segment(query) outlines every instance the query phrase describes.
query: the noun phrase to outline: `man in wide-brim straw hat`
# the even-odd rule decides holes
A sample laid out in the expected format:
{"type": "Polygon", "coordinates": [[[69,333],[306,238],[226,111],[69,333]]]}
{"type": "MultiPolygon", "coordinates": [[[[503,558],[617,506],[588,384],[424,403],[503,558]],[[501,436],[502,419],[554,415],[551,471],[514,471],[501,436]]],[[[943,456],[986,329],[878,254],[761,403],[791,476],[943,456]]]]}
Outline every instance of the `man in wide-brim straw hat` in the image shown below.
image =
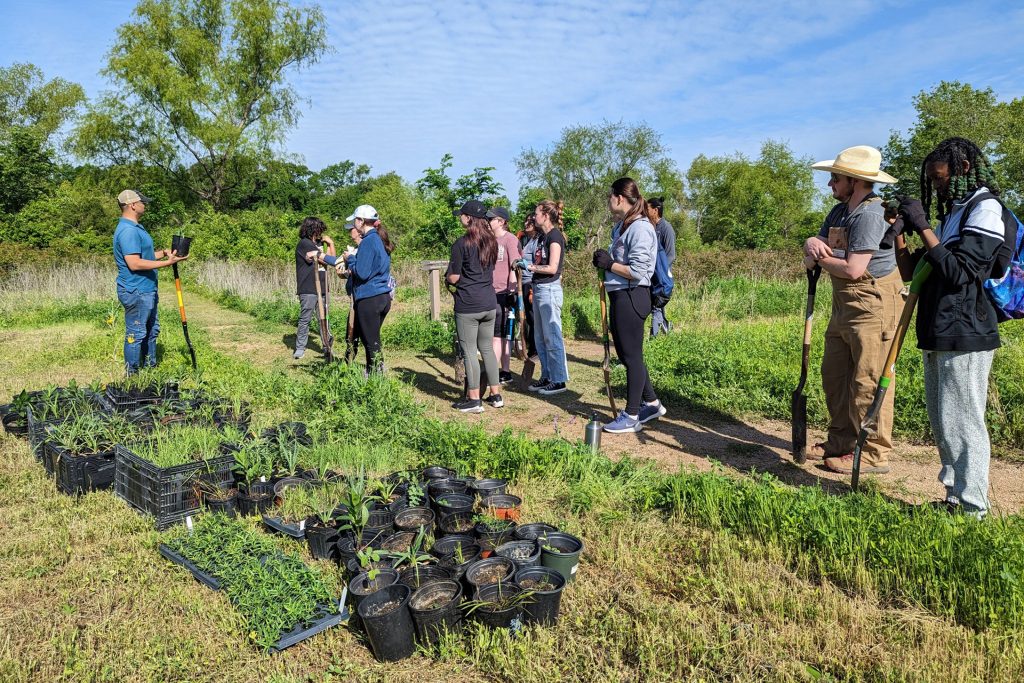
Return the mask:
{"type": "MultiPolygon", "coordinates": [[[[822,380],[830,422],[826,441],[808,448],[808,458],[823,458],[827,469],[843,473],[852,472],[852,452],[856,444],[861,420],[869,408],[900,313],[902,281],[897,269],[893,246],[881,244],[888,228],[881,198],[873,192],[875,183],[895,183],[896,179],[880,170],[881,153],[868,145],[844,149],[836,158],[815,163],[811,168],[831,173],[829,186],[837,203],[824,220],[818,235],[806,240],[804,264],[809,270],[817,264],[832,277],[832,313],[826,333],[822,372],[822,380]]],[[[877,429],[863,446],[861,473],[884,473],[889,472],[894,388],[889,389],[879,415],[877,429]]]]}

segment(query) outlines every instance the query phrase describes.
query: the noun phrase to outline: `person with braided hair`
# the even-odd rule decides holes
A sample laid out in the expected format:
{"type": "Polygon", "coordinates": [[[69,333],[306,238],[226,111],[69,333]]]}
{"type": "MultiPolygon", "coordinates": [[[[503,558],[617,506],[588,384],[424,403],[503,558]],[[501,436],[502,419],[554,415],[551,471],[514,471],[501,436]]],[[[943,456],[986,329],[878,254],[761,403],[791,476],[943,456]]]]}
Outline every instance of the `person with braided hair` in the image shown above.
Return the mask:
{"type": "Polygon", "coordinates": [[[994,275],[993,267],[1005,236],[1000,191],[990,163],[978,145],[960,136],[943,140],[922,162],[920,180],[921,200],[901,197],[898,213],[906,233],[918,233],[925,246],[914,253],[900,252],[902,270],[909,270],[923,257],[933,270],[921,289],[916,324],[918,346],[923,352],[927,412],[941,461],[939,480],[946,489],[945,499],[937,504],[950,511],[962,510],[981,518],[987,513],[990,442],[985,420],[988,379],[995,351],[1000,345],[996,310],[983,289],[983,282],[994,275]],[[940,222],[936,230],[931,227],[930,217],[933,204],[940,222]]]}
{"type": "MultiPolygon", "coordinates": [[[[825,219],[818,235],[806,240],[804,265],[809,271],[817,265],[830,275],[832,286],[832,312],[826,331],[821,373],[827,408],[830,418],[826,441],[807,449],[808,458],[823,459],[826,469],[845,474],[852,473],[853,453],[861,423],[872,403],[877,382],[883,371],[889,346],[894,334],[902,304],[900,293],[903,287],[891,244],[884,244],[888,228],[881,199],[874,191],[875,183],[893,183],[896,179],[880,170],[881,153],[868,145],[844,149],[835,159],[815,163],[812,168],[832,173],[829,186],[837,203],[825,219]]],[[[877,428],[863,446],[861,472],[883,474],[889,471],[889,456],[892,446],[893,403],[894,391],[890,389],[879,412],[877,428]]]]}

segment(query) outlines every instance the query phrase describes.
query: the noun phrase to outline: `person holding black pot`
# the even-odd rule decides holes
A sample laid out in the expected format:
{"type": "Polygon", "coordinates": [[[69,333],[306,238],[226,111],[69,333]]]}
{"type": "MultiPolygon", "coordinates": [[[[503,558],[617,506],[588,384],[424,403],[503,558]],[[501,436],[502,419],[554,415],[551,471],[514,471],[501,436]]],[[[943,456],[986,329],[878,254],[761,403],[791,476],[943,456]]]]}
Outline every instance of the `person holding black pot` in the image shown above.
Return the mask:
{"type": "Polygon", "coordinates": [[[153,368],[157,363],[157,338],[159,334],[158,310],[157,269],[173,265],[186,259],[170,249],[155,251],[152,238],[139,221],[151,199],[130,188],[121,192],[116,198],[122,213],[113,236],[113,253],[118,272],[116,282],[118,299],[125,311],[125,339],[123,349],[126,373],[130,375],[137,373],[142,365],[153,368]]]}
{"type": "Polygon", "coordinates": [[[602,428],[609,433],[639,432],[644,423],[664,415],[666,411],[654,392],[643,357],[643,347],[647,318],[653,309],[650,287],[656,264],[658,240],[655,230],[648,217],[648,207],[634,180],[626,177],[615,180],[608,197],[609,210],[617,220],[612,232],[612,241],[609,250],[600,249],[594,252],[593,264],[604,272],[604,282],[610,304],[610,330],[616,352],[627,372],[627,404],[617,417],[602,428]]]}
{"type": "MultiPolygon", "coordinates": [[[[317,290],[314,277],[320,277],[320,292],[327,292],[326,271],[316,257],[321,251],[332,258],[335,254],[333,241],[325,234],[326,226],[322,220],[311,215],[303,220],[299,232],[300,238],[295,250],[297,296],[300,302],[300,311],[293,359],[299,359],[303,357],[307,343],[310,323],[317,309],[317,290]]],[[[319,330],[319,316],[317,322],[319,330]]]]}
{"type": "Polygon", "coordinates": [[[493,286],[494,269],[498,254],[498,244],[488,222],[484,205],[477,200],[469,200],[455,213],[467,232],[453,244],[445,282],[455,286],[455,316],[458,338],[464,355],[467,386],[466,398],[452,406],[459,411],[469,413],[480,413],[484,411],[480,394],[480,371],[477,352],[482,356],[490,392],[486,402],[494,408],[503,407],[497,358],[492,343],[496,312],[496,298],[493,286]]]}

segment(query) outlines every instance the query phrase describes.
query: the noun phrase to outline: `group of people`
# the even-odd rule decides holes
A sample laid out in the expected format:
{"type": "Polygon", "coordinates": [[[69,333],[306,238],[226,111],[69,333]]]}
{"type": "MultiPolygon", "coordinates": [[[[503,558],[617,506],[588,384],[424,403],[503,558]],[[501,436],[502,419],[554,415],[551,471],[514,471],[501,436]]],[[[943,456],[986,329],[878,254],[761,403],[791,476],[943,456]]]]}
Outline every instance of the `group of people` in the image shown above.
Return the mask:
{"type": "MultiPolygon", "coordinates": [[[[837,203],[827,215],[818,234],[804,242],[804,267],[829,273],[832,283],[832,312],[826,333],[821,375],[830,421],[826,440],[811,447],[808,454],[835,472],[850,473],[860,426],[872,401],[903,306],[903,285],[923,258],[933,270],[921,291],[916,322],[918,346],[923,353],[927,411],[942,463],[939,478],[947,492],[941,506],[982,516],[987,512],[990,443],[985,422],[988,380],[995,349],[1000,346],[997,311],[983,289],[1005,240],[1004,213],[992,167],[980,148],[967,139],[956,137],[943,141],[921,162],[920,199],[902,198],[896,211],[887,211],[874,186],[896,182],[882,170],[879,150],[866,146],[852,147],[812,168],[830,173],[829,186],[837,203]],[[917,234],[924,246],[911,252],[904,236],[917,234]],[[933,208],[940,224],[931,226],[933,208]]],[[[466,362],[465,396],[453,408],[473,414],[504,406],[501,387],[510,383],[511,320],[516,314],[521,286],[527,352],[540,362],[540,378],[527,388],[545,397],[565,392],[570,379],[561,325],[562,283],[566,251],[561,202],[539,202],[518,237],[509,230],[510,211],[471,200],[455,212],[466,231],[452,246],[445,280],[453,289],[457,334],[466,362]],[[482,398],[479,353],[489,394],[482,398]]],[[[642,350],[649,316],[652,335],[670,329],[663,313],[652,303],[651,286],[659,249],[674,259],[674,233],[662,216],[661,200],[645,200],[633,179],[623,177],[609,187],[608,208],[614,222],[610,244],[592,254],[610,300],[609,324],[617,356],[627,371],[626,406],[603,427],[610,433],[634,432],[666,413],[651,383],[642,350]]],[[[352,243],[339,257],[321,219],[304,219],[295,253],[297,289],[301,307],[294,357],[302,357],[317,304],[317,277],[322,295],[327,292],[326,266],[335,267],[353,301],[355,334],[364,349],[367,372],[383,370],[380,330],[395,293],[390,261],[394,246],[374,207],[362,205],[347,218],[352,243]]],[[[135,190],[125,190],[117,198],[122,214],[113,237],[118,297],[125,310],[124,363],[129,374],[157,363],[157,270],[187,258],[166,249],[158,251],[139,221],[150,200],[135,190]]],[[[890,470],[894,387],[889,387],[874,430],[862,448],[862,472],[883,474],[890,470]]]]}
{"type": "MultiPolygon", "coordinates": [[[[927,414],[941,460],[939,479],[947,492],[939,506],[981,517],[988,512],[990,441],[985,422],[988,380],[995,350],[1000,346],[997,312],[982,283],[1002,275],[994,265],[1007,236],[999,189],[989,160],[976,144],[958,136],[943,141],[922,160],[920,176],[920,199],[901,197],[896,211],[887,211],[874,186],[897,182],[882,170],[879,150],[863,145],[843,150],[835,159],[818,162],[813,168],[831,173],[829,186],[837,203],[824,220],[819,233],[804,244],[804,267],[819,267],[831,276],[832,310],[826,333],[821,375],[830,421],[826,440],[809,448],[808,457],[822,459],[826,468],[850,474],[860,426],[871,404],[903,307],[902,289],[922,259],[932,270],[921,288],[916,315],[917,346],[923,353],[927,414]],[[924,246],[911,252],[904,237],[916,233],[924,246]],[[930,220],[933,208],[940,224],[934,228],[930,220]]],[[[875,429],[862,447],[861,473],[889,473],[892,438],[894,386],[888,388],[875,429]]]]}

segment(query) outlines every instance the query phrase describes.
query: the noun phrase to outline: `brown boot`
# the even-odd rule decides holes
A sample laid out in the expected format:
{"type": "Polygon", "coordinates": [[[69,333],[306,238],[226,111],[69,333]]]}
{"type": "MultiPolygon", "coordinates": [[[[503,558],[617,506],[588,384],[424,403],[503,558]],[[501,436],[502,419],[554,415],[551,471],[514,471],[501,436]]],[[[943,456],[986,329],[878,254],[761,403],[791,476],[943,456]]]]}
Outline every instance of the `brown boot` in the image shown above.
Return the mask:
{"type": "MultiPolygon", "coordinates": [[[[845,454],[841,456],[828,457],[824,459],[824,466],[828,469],[834,472],[844,474],[852,474],[853,468],[853,454],[845,454]]],[[[890,470],[888,463],[871,463],[862,458],[860,469],[860,474],[887,474],[890,470]]]]}
{"type": "Polygon", "coordinates": [[[822,460],[829,456],[825,450],[825,443],[816,443],[806,449],[806,457],[810,460],[822,460]]]}

